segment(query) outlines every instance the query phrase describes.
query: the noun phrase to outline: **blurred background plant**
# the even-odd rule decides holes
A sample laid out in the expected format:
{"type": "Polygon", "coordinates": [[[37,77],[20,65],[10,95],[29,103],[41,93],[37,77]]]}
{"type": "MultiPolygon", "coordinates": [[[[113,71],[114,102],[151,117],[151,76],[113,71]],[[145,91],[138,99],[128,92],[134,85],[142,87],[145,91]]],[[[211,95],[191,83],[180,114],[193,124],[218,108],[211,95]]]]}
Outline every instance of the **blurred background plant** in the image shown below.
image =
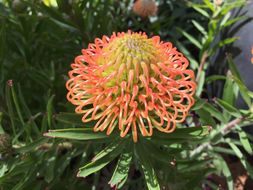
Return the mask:
{"type": "MultiPolygon", "coordinates": [[[[168,189],[172,190],[217,189],[237,189],[238,176],[231,165],[238,163],[237,167],[242,166],[243,185],[253,175],[252,164],[252,134],[245,132],[244,127],[252,124],[253,118],[253,93],[246,86],[233,61],[233,55],[225,50],[239,38],[230,36],[226,31],[232,27],[239,31],[240,27],[235,27],[236,22],[241,21],[245,24],[252,20],[239,11],[234,15],[230,14],[234,9],[239,10],[249,2],[239,0],[209,1],[162,0],[156,1],[157,9],[156,16],[141,18],[132,11],[134,1],[124,0],[0,0],[0,7],[0,186],[0,190],[19,189],[111,189],[111,187],[127,189],[168,189]],[[130,29],[136,31],[145,31],[149,36],[159,35],[163,41],[171,41],[190,61],[190,66],[195,72],[198,86],[195,98],[196,103],[186,121],[173,133],[169,135],[156,134],[150,139],[141,138],[139,143],[133,144],[127,140],[118,146],[118,139],[91,132],[92,123],[85,125],[81,122],[81,116],[74,114],[74,108],[66,99],[65,83],[67,79],[67,73],[73,60],[88,43],[103,35],[109,35],[116,31],[126,31],[130,29]],[[243,109],[236,107],[236,101],[240,95],[247,106],[243,109]],[[227,59],[223,64],[218,64],[214,61],[218,53],[227,59]],[[60,138],[50,139],[42,135],[51,129],[47,135],[60,138]],[[86,178],[76,178],[78,170],[82,165],[78,175],[86,178]]],[[[252,54],[250,48],[247,53],[252,54]]]]}

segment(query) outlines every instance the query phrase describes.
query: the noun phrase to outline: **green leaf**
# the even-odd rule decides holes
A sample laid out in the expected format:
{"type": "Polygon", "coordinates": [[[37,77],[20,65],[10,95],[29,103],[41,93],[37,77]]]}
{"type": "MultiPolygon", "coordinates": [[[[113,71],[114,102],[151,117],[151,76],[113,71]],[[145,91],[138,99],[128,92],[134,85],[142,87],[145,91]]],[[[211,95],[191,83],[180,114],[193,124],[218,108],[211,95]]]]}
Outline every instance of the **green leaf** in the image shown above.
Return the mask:
{"type": "Polygon", "coordinates": [[[233,78],[235,82],[238,86],[240,90],[240,95],[241,93],[243,99],[247,104],[249,108],[251,105],[251,99],[253,96],[252,92],[248,90],[248,89],[242,81],[235,77],[233,78]]]}
{"type": "Polygon", "coordinates": [[[231,19],[225,23],[224,24],[223,26],[224,28],[229,26],[237,22],[238,21],[248,18],[247,16],[239,16],[241,17],[237,17],[233,19],[231,19]]]}
{"type": "MultiPolygon", "coordinates": [[[[11,95],[11,87],[12,89],[11,85],[9,85],[8,83],[9,81],[8,81],[5,87],[5,95],[6,101],[8,112],[8,114],[10,118],[11,124],[11,128],[14,135],[15,137],[16,135],[16,130],[15,117],[16,119],[14,111],[13,106],[11,95]]],[[[11,81],[10,81],[10,84],[13,82],[11,81]]]]}
{"type": "Polygon", "coordinates": [[[209,134],[210,128],[209,126],[204,126],[200,127],[196,127],[180,128],[176,128],[174,132],[172,133],[163,133],[157,130],[154,131],[152,137],[149,138],[152,140],[170,140],[181,139],[187,141],[187,140],[200,139],[203,137],[207,136],[209,134]]]}
{"type": "Polygon", "coordinates": [[[253,172],[252,168],[249,163],[248,163],[246,159],[238,147],[233,143],[229,141],[227,142],[229,145],[233,150],[237,156],[240,160],[242,164],[245,168],[248,174],[252,177],[253,177],[253,172]]]}
{"type": "Polygon", "coordinates": [[[204,106],[203,107],[204,110],[208,112],[214,117],[220,121],[221,121],[221,122],[226,120],[220,111],[217,109],[211,104],[206,102],[204,106]]]}
{"type": "Polygon", "coordinates": [[[56,120],[57,120],[64,123],[74,125],[80,126],[84,126],[84,123],[82,121],[82,115],[74,113],[70,113],[62,112],[56,115],[56,120]]]}
{"type": "Polygon", "coordinates": [[[232,81],[232,76],[230,76],[230,72],[228,72],[226,79],[226,80],[223,92],[222,99],[228,103],[228,104],[233,105],[234,105],[236,98],[238,95],[238,87],[235,85],[233,79],[232,81]]]}
{"type": "Polygon", "coordinates": [[[196,112],[200,118],[201,124],[203,125],[207,125],[216,126],[216,123],[214,119],[213,119],[211,115],[208,111],[204,110],[204,107],[200,108],[202,109],[196,110],[196,112]]]}
{"type": "Polygon", "coordinates": [[[217,104],[223,108],[225,110],[235,117],[241,117],[241,114],[239,110],[226,102],[222,100],[217,98],[216,100],[217,104]]]}
{"type": "Polygon", "coordinates": [[[141,143],[138,143],[136,147],[138,158],[139,156],[140,163],[143,170],[144,175],[146,180],[146,185],[147,183],[148,190],[160,190],[160,188],[155,172],[154,168],[151,163],[148,153],[144,151],[143,147],[142,147],[141,143]]]}
{"type": "Polygon", "coordinates": [[[239,130],[239,135],[240,141],[246,151],[251,155],[253,154],[253,150],[252,149],[251,144],[248,139],[246,132],[245,132],[239,127],[237,127],[238,132],[239,130]]]}
{"type": "Polygon", "coordinates": [[[77,31],[77,28],[70,22],[66,20],[68,19],[64,19],[64,18],[61,13],[52,8],[45,6],[47,5],[42,4],[39,8],[41,9],[41,11],[45,13],[45,15],[51,16],[48,18],[53,21],[56,24],[65,29],[68,29],[70,31],[77,31]]]}
{"type": "MultiPolygon", "coordinates": [[[[159,145],[157,145],[157,141],[149,141],[144,139],[140,142],[146,145],[142,148],[144,148],[146,152],[149,152],[149,156],[153,157],[152,158],[152,160],[157,160],[165,163],[168,164],[173,161],[174,161],[174,154],[165,149],[161,149],[160,143],[159,145]]],[[[179,149],[174,148],[173,151],[178,153],[182,151],[183,149],[181,148],[177,148],[179,149]]],[[[172,150],[171,146],[169,149],[170,150],[172,150]]]]}
{"type": "Polygon", "coordinates": [[[203,9],[202,9],[195,5],[192,5],[193,9],[194,9],[198,12],[205,17],[209,19],[210,17],[210,16],[207,11],[206,11],[203,9]]]}
{"type": "Polygon", "coordinates": [[[109,182],[110,186],[113,187],[117,187],[115,188],[119,189],[123,186],[127,179],[131,161],[132,159],[132,152],[126,152],[121,154],[116,167],[112,176],[109,182]]]}
{"type": "Polygon", "coordinates": [[[202,26],[195,20],[191,20],[191,21],[196,28],[205,36],[207,36],[207,33],[203,26],[202,26]]]}
{"type": "Polygon", "coordinates": [[[49,158],[45,164],[46,169],[47,167],[45,175],[45,181],[48,183],[52,182],[52,181],[54,178],[55,172],[57,171],[55,167],[57,160],[56,161],[56,156],[52,156],[54,157],[49,158]]]}
{"type": "Polygon", "coordinates": [[[23,127],[25,126],[24,118],[23,117],[19,103],[19,101],[16,94],[14,87],[14,86],[9,87],[11,88],[11,92],[14,104],[18,115],[20,121],[23,127]]]}
{"type": "Polygon", "coordinates": [[[1,165],[0,170],[0,179],[3,175],[4,177],[5,172],[9,171],[8,170],[8,168],[7,164],[1,164],[0,167],[1,165]]]}
{"type": "MultiPolygon", "coordinates": [[[[56,138],[63,138],[77,140],[90,140],[103,139],[107,139],[109,138],[106,134],[101,132],[95,133],[92,128],[70,128],[68,129],[63,129],[53,130],[49,130],[49,132],[45,133],[44,132],[44,136],[56,138]]],[[[111,134],[110,136],[112,136],[111,134]]]]}
{"type": "Polygon", "coordinates": [[[93,161],[84,166],[85,167],[79,168],[79,173],[78,171],[77,177],[87,177],[87,176],[100,170],[108,164],[118,156],[122,151],[124,146],[121,144],[117,144],[116,147],[113,147],[113,151],[110,151],[110,153],[106,155],[95,161],[93,161]]]}
{"type": "Polygon", "coordinates": [[[245,0],[239,0],[235,1],[232,3],[228,3],[230,2],[226,3],[221,12],[221,15],[225,15],[226,14],[231,10],[237,7],[239,7],[243,6],[246,2],[245,0]]]}
{"type": "Polygon", "coordinates": [[[33,151],[37,150],[35,149],[37,148],[41,145],[42,145],[48,142],[49,139],[45,138],[41,138],[29,144],[22,147],[16,149],[17,152],[20,153],[25,153],[33,151]]]}
{"type": "Polygon", "coordinates": [[[227,22],[230,18],[231,16],[231,12],[228,12],[223,18],[221,21],[220,26],[223,27],[227,22]]]}
{"type": "Polygon", "coordinates": [[[123,147],[125,146],[122,145],[124,141],[121,140],[123,139],[117,139],[112,142],[100,152],[97,154],[96,155],[92,160],[93,162],[100,159],[108,154],[112,152],[120,145],[123,147]]]}
{"type": "Polygon", "coordinates": [[[219,161],[221,164],[222,172],[226,178],[227,180],[228,190],[234,190],[233,179],[229,168],[226,162],[227,161],[224,161],[222,157],[219,157],[219,161]]]}
{"type": "Polygon", "coordinates": [[[199,77],[198,83],[196,91],[196,96],[200,97],[199,96],[201,95],[203,88],[205,80],[205,72],[203,71],[201,71],[199,77]]]}
{"type": "Polygon", "coordinates": [[[208,7],[213,13],[215,10],[214,4],[212,3],[208,0],[203,0],[203,1],[208,7]]]}
{"type": "Polygon", "coordinates": [[[193,98],[195,99],[195,103],[191,109],[194,110],[198,110],[202,108],[207,101],[207,100],[202,99],[198,97],[193,98]]]}
{"type": "Polygon", "coordinates": [[[200,49],[202,48],[202,46],[198,40],[196,39],[191,35],[185,31],[180,28],[177,28],[178,31],[184,36],[194,45],[200,49]]]}
{"type": "Polygon", "coordinates": [[[219,41],[218,45],[220,46],[218,47],[223,47],[223,46],[234,42],[240,38],[238,37],[230,37],[232,38],[227,38],[223,40],[219,41]]]}
{"type": "Polygon", "coordinates": [[[49,128],[51,128],[52,124],[52,120],[53,110],[53,100],[55,96],[56,95],[52,95],[49,99],[47,103],[47,119],[49,128]]]}
{"type": "Polygon", "coordinates": [[[227,57],[228,65],[231,72],[233,76],[237,78],[241,81],[242,79],[238,70],[234,62],[233,61],[231,54],[228,54],[227,57]]]}
{"type": "Polygon", "coordinates": [[[208,83],[218,80],[226,80],[226,77],[222,75],[213,75],[206,77],[206,83],[208,83]]]}
{"type": "Polygon", "coordinates": [[[178,167],[178,169],[182,172],[191,172],[195,170],[195,171],[198,170],[200,169],[198,168],[203,168],[201,169],[207,168],[207,165],[211,162],[213,161],[210,159],[206,159],[208,160],[189,160],[189,162],[181,163],[179,163],[177,167],[178,167]]]}

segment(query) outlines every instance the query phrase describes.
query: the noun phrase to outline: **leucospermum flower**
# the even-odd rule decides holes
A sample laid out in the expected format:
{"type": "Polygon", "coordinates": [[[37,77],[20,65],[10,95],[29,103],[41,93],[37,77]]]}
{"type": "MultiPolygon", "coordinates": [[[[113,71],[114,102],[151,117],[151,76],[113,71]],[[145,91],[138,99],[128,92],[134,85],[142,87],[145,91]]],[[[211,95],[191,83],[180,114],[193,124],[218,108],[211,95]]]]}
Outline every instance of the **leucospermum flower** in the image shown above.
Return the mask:
{"type": "Polygon", "coordinates": [[[93,131],[106,131],[107,135],[111,134],[113,130],[118,130],[122,138],[132,131],[133,139],[136,143],[138,132],[145,136],[151,136],[154,128],[166,133],[170,133],[175,130],[176,124],[184,121],[187,115],[189,110],[194,103],[193,95],[195,91],[196,85],[194,81],[194,71],[187,69],[189,62],[170,42],[162,42],[157,35],[149,39],[145,33],[134,33],[129,31],[126,33],[114,33],[111,37],[103,36],[102,39],[96,38],[94,43],[90,43],[87,49],[82,49],[82,55],[76,57],[75,62],[71,65],[72,69],[69,73],[70,78],[66,84],[68,90],[67,99],[76,106],[75,112],[83,115],[82,122],[97,121],[93,131]]]}
{"type": "Polygon", "coordinates": [[[144,18],[151,16],[154,16],[156,14],[157,10],[158,9],[156,4],[154,0],[136,0],[136,2],[134,4],[133,9],[134,13],[135,13],[140,16],[144,18]]]}

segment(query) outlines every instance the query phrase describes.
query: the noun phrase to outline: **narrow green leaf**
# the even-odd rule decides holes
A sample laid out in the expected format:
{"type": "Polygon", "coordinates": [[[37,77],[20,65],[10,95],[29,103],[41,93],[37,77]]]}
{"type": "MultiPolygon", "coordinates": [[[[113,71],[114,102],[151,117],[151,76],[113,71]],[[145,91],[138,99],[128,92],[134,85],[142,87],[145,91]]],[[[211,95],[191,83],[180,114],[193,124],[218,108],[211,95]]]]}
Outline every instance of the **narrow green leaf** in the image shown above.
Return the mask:
{"type": "Polygon", "coordinates": [[[228,142],[229,145],[233,150],[237,156],[240,160],[242,164],[245,168],[247,172],[248,172],[251,177],[253,177],[253,172],[252,168],[249,163],[248,163],[246,159],[240,150],[236,145],[231,142],[228,142]]]}
{"type": "Polygon", "coordinates": [[[219,161],[221,164],[222,172],[226,178],[228,187],[228,190],[234,190],[233,179],[229,168],[226,162],[226,160],[225,162],[221,156],[219,159],[219,161]]]}
{"type": "Polygon", "coordinates": [[[238,37],[230,37],[232,38],[227,38],[223,40],[219,41],[218,45],[220,46],[218,47],[223,47],[223,46],[234,42],[240,38],[238,37]]]}
{"type": "MultiPolygon", "coordinates": [[[[112,133],[110,136],[108,136],[104,133],[100,132],[98,133],[94,132],[92,128],[70,128],[68,129],[62,129],[54,130],[50,130],[46,133],[44,133],[44,136],[55,138],[63,138],[77,140],[86,140],[103,139],[107,139],[114,136],[113,135],[112,133]]],[[[114,137],[115,139],[115,136],[114,137]]]]}
{"type": "Polygon", "coordinates": [[[202,108],[203,108],[203,107],[207,101],[207,100],[202,99],[198,97],[193,98],[195,99],[195,103],[191,109],[194,110],[198,110],[202,108]]]}
{"type": "Polygon", "coordinates": [[[197,6],[193,5],[192,8],[196,10],[198,12],[205,17],[209,19],[210,17],[210,16],[206,10],[205,12],[205,10],[200,8],[197,6]]]}
{"type": "Polygon", "coordinates": [[[124,152],[126,153],[122,153],[118,161],[117,165],[111,178],[109,182],[110,186],[113,187],[117,187],[115,188],[119,189],[123,186],[127,179],[131,161],[132,159],[132,152],[124,152]]]}
{"type": "Polygon", "coordinates": [[[251,105],[251,100],[250,95],[251,93],[248,89],[243,83],[242,81],[235,77],[233,78],[234,80],[238,86],[240,90],[240,94],[241,94],[243,99],[246,103],[248,106],[249,108],[251,105]]]}
{"type": "Polygon", "coordinates": [[[4,177],[5,172],[8,171],[8,167],[7,164],[1,164],[0,167],[1,165],[0,170],[0,179],[3,175],[4,177]]]}
{"type": "Polygon", "coordinates": [[[201,124],[204,125],[216,126],[216,123],[214,119],[213,119],[211,115],[208,111],[204,110],[204,107],[198,110],[196,110],[196,112],[200,118],[201,124]]]}
{"type": "Polygon", "coordinates": [[[241,17],[237,17],[233,19],[231,19],[225,23],[224,24],[223,26],[224,28],[229,26],[237,22],[238,21],[248,18],[247,16],[239,16],[241,17]]]}
{"type": "Polygon", "coordinates": [[[21,89],[20,85],[18,85],[18,95],[20,102],[20,104],[24,111],[24,113],[29,119],[28,123],[31,123],[32,127],[32,131],[34,131],[37,135],[41,135],[40,130],[39,132],[39,128],[38,126],[34,120],[39,116],[41,115],[41,113],[37,113],[37,114],[33,116],[26,102],[22,92],[21,89]]]}
{"type": "Polygon", "coordinates": [[[92,160],[93,162],[100,159],[108,154],[110,154],[112,152],[120,145],[123,147],[125,147],[121,145],[125,142],[121,139],[117,139],[112,142],[100,152],[97,154],[96,155],[92,160]]]}
{"type": "Polygon", "coordinates": [[[223,108],[225,110],[235,117],[241,117],[241,114],[239,110],[226,102],[222,100],[217,98],[216,100],[217,104],[223,108]]]}
{"type": "Polygon", "coordinates": [[[205,36],[207,36],[207,33],[203,26],[202,26],[195,20],[191,20],[191,21],[196,28],[205,36]]]}
{"type": "Polygon", "coordinates": [[[18,98],[17,97],[14,87],[14,86],[9,87],[11,88],[11,92],[14,104],[18,115],[20,121],[24,128],[25,124],[24,119],[22,114],[21,111],[18,98]]]}
{"type": "Polygon", "coordinates": [[[208,0],[203,0],[203,1],[208,7],[213,13],[215,10],[214,4],[212,3],[208,0]]]}
{"type": "Polygon", "coordinates": [[[114,151],[109,154],[106,155],[100,159],[93,162],[88,163],[88,164],[83,167],[79,169],[79,171],[77,175],[77,177],[87,177],[87,176],[100,170],[108,164],[118,156],[122,151],[124,146],[121,145],[123,144],[118,144],[114,150],[114,151]]]}
{"type": "Polygon", "coordinates": [[[221,15],[225,15],[226,14],[231,10],[237,7],[241,7],[241,6],[245,5],[246,1],[244,0],[236,0],[238,1],[234,1],[233,3],[226,3],[221,12],[221,15]]]}
{"type": "Polygon", "coordinates": [[[48,183],[52,182],[53,178],[54,180],[55,172],[57,171],[55,167],[57,160],[56,161],[56,156],[51,156],[53,157],[49,158],[45,164],[46,169],[47,167],[45,175],[45,181],[48,183]]]}
{"type": "Polygon", "coordinates": [[[209,103],[205,103],[205,106],[204,104],[203,109],[210,113],[211,115],[220,121],[221,121],[221,122],[226,120],[225,118],[220,111],[211,104],[209,103]]]}
{"type": "Polygon", "coordinates": [[[143,147],[142,147],[141,143],[138,143],[136,147],[138,158],[139,156],[140,163],[143,170],[144,175],[146,180],[146,185],[147,183],[148,190],[160,190],[160,188],[155,172],[154,168],[151,163],[148,153],[144,151],[143,147]]]}
{"type": "Polygon", "coordinates": [[[239,127],[237,127],[238,132],[239,130],[239,135],[240,141],[246,151],[251,155],[253,154],[253,149],[252,151],[251,143],[250,143],[248,138],[246,132],[244,131],[239,127]]]}
{"type": "Polygon", "coordinates": [[[199,96],[201,95],[203,88],[205,80],[205,72],[203,71],[201,71],[199,76],[201,76],[199,78],[197,87],[196,92],[196,96],[200,97],[199,96]]]}
{"type": "Polygon", "coordinates": [[[57,120],[64,123],[74,125],[80,126],[84,126],[84,123],[82,121],[82,115],[74,113],[70,113],[62,112],[56,115],[56,120],[57,120]]]}
{"type": "Polygon", "coordinates": [[[207,160],[189,160],[188,164],[187,162],[183,164],[179,163],[177,167],[178,167],[178,169],[182,172],[191,172],[195,170],[196,171],[198,171],[200,167],[201,168],[203,169],[208,167],[206,166],[211,162],[213,161],[210,159],[207,160]]]}
{"type": "Polygon", "coordinates": [[[49,139],[45,138],[41,138],[37,140],[32,142],[32,143],[26,145],[22,147],[15,149],[18,153],[23,153],[21,154],[33,151],[37,150],[35,149],[42,145],[48,142],[49,139]]]}
{"type": "MultiPolygon", "coordinates": [[[[11,85],[8,85],[8,81],[5,88],[5,95],[6,101],[8,112],[8,114],[10,118],[12,131],[14,135],[15,137],[16,135],[15,122],[14,118],[15,120],[15,116],[13,106],[11,95],[11,87],[12,89],[11,85]]],[[[12,83],[12,81],[9,82],[12,83]]]]}
{"type": "Polygon", "coordinates": [[[214,151],[219,153],[232,155],[235,156],[235,155],[234,151],[229,148],[220,147],[218,146],[214,146],[213,149],[214,151]]]}
{"type": "Polygon", "coordinates": [[[208,83],[218,80],[226,80],[226,77],[222,75],[213,75],[206,77],[206,83],[208,83]]]}
{"type": "Polygon", "coordinates": [[[223,27],[224,27],[224,26],[230,18],[231,16],[231,12],[228,12],[223,18],[221,21],[220,26],[223,27]]]}
{"type": "Polygon", "coordinates": [[[202,48],[202,46],[198,40],[196,39],[191,35],[185,31],[180,28],[177,28],[178,31],[184,36],[194,45],[200,49],[202,48]]]}
{"type": "Polygon", "coordinates": [[[158,139],[156,138],[165,139],[186,139],[184,140],[188,139],[201,138],[206,136],[209,134],[210,128],[209,126],[204,126],[200,127],[196,127],[180,128],[174,129],[176,130],[172,133],[164,133],[160,132],[157,130],[153,132],[153,137],[152,135],[151,139],[158,139]]]}
{"type": "Polygon", "coordinates": [[[240,80],[241,82],[242,79],[236,66],[234,62],[233,61],[232,57],[229,53],[227,56],[228,65],[231,72],[233,76],[234,76],[240,80]]]}
{"type": "Polygon", "coordinates": [[[53,100],[55,96],[56,95],[52,95],[49,99],[47,103],[47,119],[49,128],[51,129],[52,123],[53,108],[53,100]]]}
{"type": "Polygon", "coordinates": [[[232,76],[230,76],[230,72],[228,72],[226,79],[226,81],[224,87],[222,98],[222,100],[226,101],[229,104],[233,106],[235,103],[236,98],[238,95],[238,87],[235,85],[233,79],[232,81],[232,76]]]}

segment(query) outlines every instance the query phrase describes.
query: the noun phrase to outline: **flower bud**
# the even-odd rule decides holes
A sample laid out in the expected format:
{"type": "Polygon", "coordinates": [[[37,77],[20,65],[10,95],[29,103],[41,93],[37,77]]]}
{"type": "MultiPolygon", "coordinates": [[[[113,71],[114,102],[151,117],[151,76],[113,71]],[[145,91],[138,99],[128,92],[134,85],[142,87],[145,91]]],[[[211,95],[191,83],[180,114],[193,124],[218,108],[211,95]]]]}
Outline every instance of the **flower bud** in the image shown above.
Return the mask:
{"type": "Polygon", "coordinates": [[[151,16],[153,16],[157,13],[157,9],[158,9],[156,4],[154,0],[137,0],[134,4],[133,8],[133,12],[138,15],[144,18],[151,16]]]}

